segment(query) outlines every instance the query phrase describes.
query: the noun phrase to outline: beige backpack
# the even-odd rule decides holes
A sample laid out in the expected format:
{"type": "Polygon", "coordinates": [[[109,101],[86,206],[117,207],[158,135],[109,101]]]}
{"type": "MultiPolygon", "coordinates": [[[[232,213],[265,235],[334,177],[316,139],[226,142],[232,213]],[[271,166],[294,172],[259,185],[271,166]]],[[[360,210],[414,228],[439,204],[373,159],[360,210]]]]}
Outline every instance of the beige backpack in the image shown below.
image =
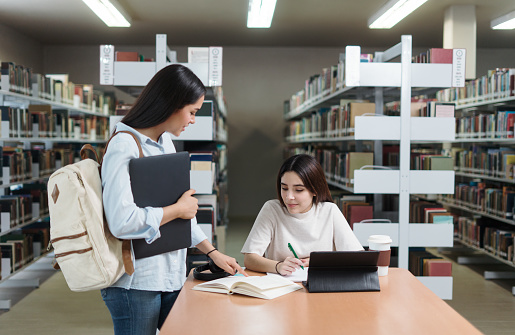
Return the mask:
{"type": "MultiPolygon", "coordinates": [[[[69,287],[72,291],[84,291],[100,289],[108,287],[115,283],[125,272],[132,276],[134,270],[129,241],[119,240],[110,233],[103,211],[102,188],[98,158],[93,148],[88,144],[83,147],[80,153],[82,161],[62,167],[51,175],[48,182],[51,245],[54,249],[56,262],[61,270],[69,287]],[[88,149],[94,151],[97,161],[86,157],[88,149]]],[[[140,152],[140,156],[143,156],[140,144],[136,137],[131,132],[121,131],[130,134],[136,139],[140,152]]]]}

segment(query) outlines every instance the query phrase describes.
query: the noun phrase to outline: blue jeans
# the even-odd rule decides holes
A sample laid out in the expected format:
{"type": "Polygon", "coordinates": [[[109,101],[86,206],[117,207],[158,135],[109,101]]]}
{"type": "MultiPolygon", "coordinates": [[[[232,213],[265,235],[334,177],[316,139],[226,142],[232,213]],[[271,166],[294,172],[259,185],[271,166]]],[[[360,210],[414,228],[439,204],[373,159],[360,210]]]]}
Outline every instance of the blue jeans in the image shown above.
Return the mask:
{"type": "Polygon", "coordinates": [[[110,312],[113,322],[115,335],[155,335],[157,329],[160,329],[171,309],[180,291],[168,292],[160,292],[137,290],[127,290],[123,288],[110,287],[101,290],[101,294],[104,301],[110,312]]]}

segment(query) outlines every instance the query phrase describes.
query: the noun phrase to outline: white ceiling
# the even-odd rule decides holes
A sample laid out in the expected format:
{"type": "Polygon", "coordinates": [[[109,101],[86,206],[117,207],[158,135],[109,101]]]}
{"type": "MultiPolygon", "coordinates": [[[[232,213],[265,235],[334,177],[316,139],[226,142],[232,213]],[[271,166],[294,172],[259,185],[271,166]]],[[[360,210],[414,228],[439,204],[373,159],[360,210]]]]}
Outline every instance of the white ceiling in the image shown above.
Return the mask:
{"type": "Polygon", "coordinates": [[[109,28],[95,16],[81,0],[0,0],[0,24],[10,27],[44,44],[131,44],[154,44],[156,33],[166,33],[169,45],[198,46],[218,45],[223,46],[270,46],[335,47],[353,44],[376,47],[387,47],[398,43],[401,34],[413,34],[413,46],[442,47],[444,11],[451,5],[476,4],[477,28],[477,48],[515,48],[515,31],[495,31],[490,29],[490,21],[515,9],[515,0],[430,0],[390,30],[371,30],[367,28],[367,19],[388,0],[278,0],[271,29],[247,29],[246,22],[248,5],[246,0],[118,0],[132,17],[133,23],[131,28],[109,28]]]}

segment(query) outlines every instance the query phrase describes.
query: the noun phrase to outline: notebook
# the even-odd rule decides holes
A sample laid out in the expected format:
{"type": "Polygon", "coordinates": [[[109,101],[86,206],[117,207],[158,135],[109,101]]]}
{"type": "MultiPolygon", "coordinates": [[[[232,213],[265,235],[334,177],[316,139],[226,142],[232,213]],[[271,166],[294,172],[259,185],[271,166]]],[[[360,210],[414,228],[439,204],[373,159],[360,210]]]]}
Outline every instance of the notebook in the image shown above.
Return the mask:
{"type": "MultiPolygon", "coordinates": [[[[144,157],[133,159],[129,162],[129,171],[134,201],[138,207],[164,207],[175,203],[185,191],[190,190],[190,161],[188,151],[170,154],[144,157]]],[[[136,260],[180,249],[191,247],[191,220],[181,219],[176,219],[165,224],[160,227],[161,237],[149,245],[144,239],[131,240],[136,260]]]]}
{"type": "Polygon", "coordinates": [[[333,251],[331,252],[311,252],[308,273],[308,280],[303,283],[310,293],[317,292],[344,292],[367,291],[379,291],[380,289],[377,271],[377,264],[379,256],[379,251],[333,251]]]}

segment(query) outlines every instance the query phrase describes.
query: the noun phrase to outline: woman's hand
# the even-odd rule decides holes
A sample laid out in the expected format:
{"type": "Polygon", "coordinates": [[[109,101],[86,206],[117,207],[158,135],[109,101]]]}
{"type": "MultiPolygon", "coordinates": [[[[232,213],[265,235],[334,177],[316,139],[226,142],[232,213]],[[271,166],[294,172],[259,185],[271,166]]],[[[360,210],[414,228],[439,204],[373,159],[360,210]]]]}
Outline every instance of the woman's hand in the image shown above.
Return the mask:
{"type": "Polygon", "coordinates": [[[307,258],[302,258],[301,260],[302,262],[304,267],[309,267],[309,263],[310,259],[309,257],[305,257],[307,258]]]}
{"type": "Polygon", "coordinates": [[[197,191],[191,189],[183,193],[183,194],[179,199],[176,204],[179,209],[178,215],[179,213],[179,218],[186,219],[193,219],[197,213],[198,207],[198,199],[192,196],[197,191]]]}
{"type": "Polygon", "coordinates": [[[247,277],[248,275],[240,266],[235,259],[222,253],[217,250],[215,250],[208,255],[212,259],[214,263],[225,271],[233,275],[237,272],[247,277]]]}
{"type": "Polygon", "coordinates": [[[290,275],[298,269],[299,269],[301,265],[303,265],[302,261],[296,258],[292,257],[287,257],[284,261],[280,263],[276,266],[277,272],[281,275],[285,276],[286,275],[290,275]]]}

